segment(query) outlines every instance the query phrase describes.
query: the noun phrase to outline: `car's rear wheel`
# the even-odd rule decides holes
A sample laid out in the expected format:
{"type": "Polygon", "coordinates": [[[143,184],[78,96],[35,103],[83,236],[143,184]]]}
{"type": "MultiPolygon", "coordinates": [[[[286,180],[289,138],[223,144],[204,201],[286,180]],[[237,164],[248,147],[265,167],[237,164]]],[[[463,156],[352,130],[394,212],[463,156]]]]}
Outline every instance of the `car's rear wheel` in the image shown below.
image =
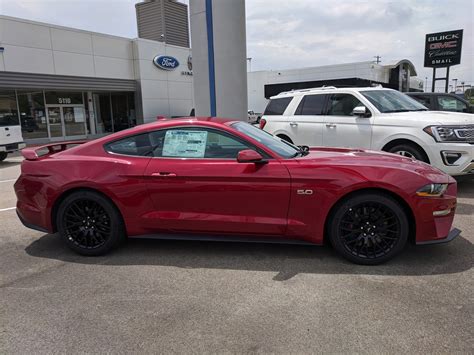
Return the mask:
{"type": "Polygon", "coordinates": [[[369,265],[382,263],[392,258],[402,250],[406,244],[409,232],[408,219],[403,209],[397,201],[390,196],[380,193],[364,193],[362,194],[354,195],[338,204],[328,223],[329,240],[336,250],[347,259],[355,263],[369,265]]]}
{"type": "Polygon", "coordinates": [[[390,148],[388,151],[392,153],[411,158],[428,163],[429,163],[429,160],[425,153],[414,145],[410,144],[406,143],[408,144],[400,144],[390,148]]]}
{"type": "Polygon", "coordinates": [[[6,159],[8,154],[7,152],[0,152],[0,161],[2,161],[6,159]]]}
{"type": "Polygon", "coordinates": [[[57,218],[57,226],[60,234],[70,248],[80,254],[92,256],[105,254],[122,241],[125,236],[125,231],[123,221],[119,212],[115,205],[107,198],[97,193],[90,191],[78,191],[66,197],[61,203],[58,209],[57,218]]]}

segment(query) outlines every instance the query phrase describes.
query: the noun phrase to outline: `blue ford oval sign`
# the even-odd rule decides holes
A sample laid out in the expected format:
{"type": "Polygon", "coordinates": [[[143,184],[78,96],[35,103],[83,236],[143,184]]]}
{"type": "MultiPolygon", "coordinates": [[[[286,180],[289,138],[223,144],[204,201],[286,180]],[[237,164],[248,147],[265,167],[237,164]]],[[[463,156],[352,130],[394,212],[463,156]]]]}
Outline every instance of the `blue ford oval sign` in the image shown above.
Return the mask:
{"type": "Polygon", "coordinates": [[[153,59],[153,63],[158,67],[165,70],[172,70],[176,69],[179,65],[179,61],[175,58],[170,56],[157,56],[153,59]]]}

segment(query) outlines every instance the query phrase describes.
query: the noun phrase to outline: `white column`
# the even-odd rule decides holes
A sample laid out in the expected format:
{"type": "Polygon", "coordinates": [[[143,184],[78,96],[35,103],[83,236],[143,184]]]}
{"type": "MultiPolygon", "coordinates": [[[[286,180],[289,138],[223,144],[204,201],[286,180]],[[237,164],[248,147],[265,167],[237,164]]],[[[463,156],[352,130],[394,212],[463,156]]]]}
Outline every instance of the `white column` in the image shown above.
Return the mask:
{"type": "Polygon", "coordinates": [[[247,120],[247,90],[245,4],[245,0],[190,0],[191,43],[192,43],[194,95],[195,107],[197,116],[216,116],[234,118],[241,120],[247,120]]]}

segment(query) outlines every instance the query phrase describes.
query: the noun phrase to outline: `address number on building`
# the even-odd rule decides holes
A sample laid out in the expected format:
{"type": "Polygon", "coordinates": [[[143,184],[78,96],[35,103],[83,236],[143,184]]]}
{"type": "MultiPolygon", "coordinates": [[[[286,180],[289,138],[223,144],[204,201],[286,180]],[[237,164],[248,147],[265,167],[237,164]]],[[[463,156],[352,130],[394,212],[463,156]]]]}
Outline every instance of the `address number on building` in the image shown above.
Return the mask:
{"type": "Polygon", "coordinates": [[[72,101],[71,98],[58,98],[58,103],[61,104],[71,104],[72,101]]]}

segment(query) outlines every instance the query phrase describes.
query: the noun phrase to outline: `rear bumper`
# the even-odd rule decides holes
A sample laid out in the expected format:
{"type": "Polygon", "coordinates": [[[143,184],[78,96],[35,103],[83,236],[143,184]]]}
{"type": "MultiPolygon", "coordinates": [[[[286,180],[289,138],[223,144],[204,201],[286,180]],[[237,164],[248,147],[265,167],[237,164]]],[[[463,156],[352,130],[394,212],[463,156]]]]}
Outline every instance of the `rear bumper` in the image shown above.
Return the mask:
{"type": "Polygon", "coordinates": [[[0,152],[12,152],[20,150],[26,147],[26,144],[23,142],[14,142],[16,143],[11,143],[3,145],[0,145],[0,152]]]}
{"type": "Polygon", "coordinates": [[[445,238],[435,240],[431,240],[416,242],[417,245],[425,245],[436,244],[445,243],[449,242],[453,240],[459,236],[461,232],[462,231],[454,227],[445,238]]]}
{"type": "Polygon", "coordinates": [[[18,217],[24,226],[28,228],[46,233],[48,233],[50,232],[46,229],[40,226],[35,225],[28,222],[23,218],[17,208],[16,212],[18,217]]]}

